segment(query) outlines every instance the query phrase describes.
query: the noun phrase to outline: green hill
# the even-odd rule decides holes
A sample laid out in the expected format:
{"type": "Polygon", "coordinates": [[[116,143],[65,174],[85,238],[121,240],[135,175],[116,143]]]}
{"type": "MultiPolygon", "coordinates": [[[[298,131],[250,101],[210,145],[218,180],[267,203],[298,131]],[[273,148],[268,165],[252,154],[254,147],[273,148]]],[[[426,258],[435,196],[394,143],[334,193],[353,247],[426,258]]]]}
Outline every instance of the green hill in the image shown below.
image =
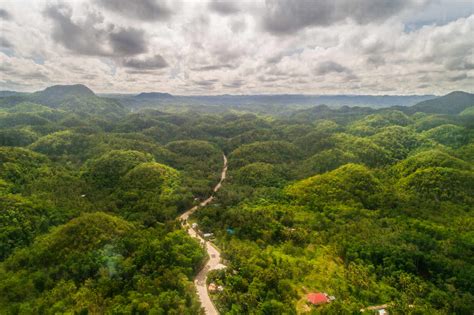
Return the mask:
{"type": "Polygon", "coordinates": [[[13,108],[18,104],[25,102],[33,103],[46,106],[50,108],[65,110],[83,116],[103,116],[113,118],[118,118],[126,114],[127,111],[119,101],[111,99],[99,97],[90,89],[84,85],[77,84],[75,85],[57,85],[49,87],[44,90],[35,92],[30,94],[17,95],[0,98],[0,108],[13,108]]]}
{"type": "Polygon", "coordinates": [[[410,108],[410,112],[414,113],[415,112],[436,113],[439,114],[457,114],[461,113],[465,109],[474,105],[474,94],[459,91],[455,91],[448,94],[444,96],[430,100],[424,101],[417,104],[410,108]]]}
{"type": "Polygon", "coordinates": [[[55,105],[59,106],[62,102],[72,97],[91,97],[96,96],[93,91],[84,85],[77,84],[75,85],[57,85],[49,87],[44,90],[33,93],[32,96],[37,102],[42,103],[49,105],[55,105]]]}
{"type": "Polygon", "coordinates": [[[0,266],[0,308],[4,314],[116,314],[119,309],[121,314],[199,314],[199,305],[188,280],[201,264],[205,254],[197,243],[186,235],[184,231],[169,232],[161,229],[143,229],[138,230],[136,226],[120,218],[101,212],[83,214],[37,238],[32,245],[16,251],[0,266]]]}

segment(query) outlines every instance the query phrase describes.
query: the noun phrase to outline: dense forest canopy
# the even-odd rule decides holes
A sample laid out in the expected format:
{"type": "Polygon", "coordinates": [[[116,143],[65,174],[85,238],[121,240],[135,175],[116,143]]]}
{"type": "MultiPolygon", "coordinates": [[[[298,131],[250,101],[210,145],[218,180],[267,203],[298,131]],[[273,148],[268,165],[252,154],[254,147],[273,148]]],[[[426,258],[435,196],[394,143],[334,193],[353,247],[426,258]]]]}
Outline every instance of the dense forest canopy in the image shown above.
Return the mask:
{"type": "Polygon", "coordinates": [[[201,231],[214,234],[227,268],[211,273],[209,281],[223,287],[212,297],[221,314],[353,314],[372,305],[388,304],[387,309],[396,314],[471,314],[474,307],[474,100],[471,94],[457,92],[408,107],[370,108],[366,107],[296,106],[248,106],[222,105],[218,112],[212,109],[218,105],[185,104],[173,109],[173,104],[149,106],[155,97],[173,99],[168,95],[143,94],[134,102],[97,96],[85,86],[55,86],[40,92],[0,97],[0,314],[198,314],[202,312],[192,281],[207,258],[204,248],[181,228],[177,216],[209,196],[220,176],[223,152],[228,157],[228,177],[213,203],[195,212],[190,221],[197,222],[201,231]],[[318,307],[309,306],[305,298],[308,292],[326,292],[336,300],[318,307]]]}

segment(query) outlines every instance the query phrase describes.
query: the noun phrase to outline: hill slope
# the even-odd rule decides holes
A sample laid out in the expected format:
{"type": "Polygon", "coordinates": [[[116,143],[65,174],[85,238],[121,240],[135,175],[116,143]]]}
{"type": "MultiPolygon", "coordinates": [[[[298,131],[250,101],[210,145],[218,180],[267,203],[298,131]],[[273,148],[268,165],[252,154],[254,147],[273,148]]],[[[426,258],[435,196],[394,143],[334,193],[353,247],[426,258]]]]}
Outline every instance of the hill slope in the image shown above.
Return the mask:
{"type": "Polygon", "coordinates": [[[94,115],[114,117],[116,118],[125,115],[127,111],[118,100],[98,96],[90,89],[86,86],[81,84],[73,85],[57,85],[49,87],[44,90],[35,92],[30,94],[21,94],[4,97],[0,97],[0,108],[10,108],[23,102],[27,102],[41,105],[56,109],[66,110],[81,115],[94,115]]]}
{"type": "Polygon", "coordinates": [[[429,100],[423,101],[415,105],[411,108],[410,112],[423,112],[427,113],[448,114],[458,114],[464,110],[469,107],[474,106],[474,94],[472,94],[460,91],[455,91],[441,97],[429,100]]]}
{"type": "Polygon", "coordinates": [[[74,85],[56,85],[49,87],[44,90],[33,93],[32,96],[38,103],[44,103],[48,105],[58,105],[67,99],[74,97],[92,97],[96,96],[93,91],[84,85],[80,84],[74,85]]]}

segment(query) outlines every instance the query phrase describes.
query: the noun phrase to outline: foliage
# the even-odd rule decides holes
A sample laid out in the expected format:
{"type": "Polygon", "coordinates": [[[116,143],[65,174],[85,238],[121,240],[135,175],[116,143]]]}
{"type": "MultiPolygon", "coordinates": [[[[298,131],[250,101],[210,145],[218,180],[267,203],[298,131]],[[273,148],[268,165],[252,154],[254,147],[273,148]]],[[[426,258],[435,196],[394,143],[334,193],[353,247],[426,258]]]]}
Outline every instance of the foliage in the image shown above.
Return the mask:
{"type": "Polygon", "coordinates": [[[380,184],[370,171],[370,170],[363,166],[355,164],[347,164],[333,171],[321,175],[317,175],[298,182],[288,187],[286,191],[291,196],[300,203],[308,204],[315,208],[321,208],[326,206],[331,203],[338,203],[355,207],[361,206],[369,209],[376,207],[376,201],[374,197],[381,189],[380,184]]]}
{"type": "Polygon", "coordinates": [[[290,143],[285,141],[267,141],[263,142],[257,142],[240,146],[239,148],[233,151],[230,155],[231,166],[237,167],[256,162],[261,162],[273,164],[287,163],[295,159],[297,159],[299,151],[297,147],[290,143]]]}
{"type": "Polygon", "coordinates": [[[138,151],[126,150],[113,150],[95,159],[89,160],[87,164],[86,169],[83,176],[93,185],[96,187],[105,188],[113,188],[117,186],[121,178],[129,171],[139,164],[152,161],[153,159],[150,155],[138,151]]]}
{"type": "Polygon", "coordinates": [[[450,124],[446,124],[428,130],[423,133],[425,137],[436,141],[444,145],[450,146],[456,148],[468,143],[468,137],[464,128],[462,127],[450,124]]]}
{"type": "Polygon", "coordinates": [[[128,213],[134,213],[141,212],[153,216],[153,220],[163,221],[172,219],[176,216],[176,212],[174,208],[169,209],[166,207],[171,206],[180,199],[175,195],[180,185],[179,173],[170,167],[154,162],[144,163],[138,165],[129,171],[121,180],[119,193],[120,207],[124,211],[128,213]]]}
{"type": "Polygon", "coordinates": [[[34,113],[26,113],[18,112],[20,113],[4,114],[0,114],[0,125],[4,128],[9,128],[19,126],[40,126],[48,124],[50,121],[34,113]]]}
{"type": "Polygon", "coordinates": [[[408,116],[401,112],[397,111],[390,110],[388,111],[384,111],[378,114],[369,115],[355,122],[349,126],[349,132],[357,135],[364,136],[371,135],[377,132],[381,128],[397,125],[398,126],[406,126],[410,124],[411,120],[408,116]]]}
{"type": "Polygon", "coordinates": [[[314,155],[303,161],[299,167],[298,173],[299,177],[307,177],[308,175],[321,174],[326,172],[331,171],[341,166],[349,163],[353,163],[358,161],[357,157],[353,154],[342,150],[337,148],[322,150],[321,152],[314,155]]]}
{"type": "Polygon", "coordinates": [[[0,214],[0,261],[4,259],[17,247],[29,245],[36,235],[46,232],[49,226],[55,223],[51,222],[55,220],[55,216],[50,209],[46,209],[38,205],[33,204],[32,202],[20,196],[11,194],[0,196],[0,206],[2,210],[0,214]]]}
{"type": "Polygon", "coordinates": [[[45,156],[23,148],[18,148],[0,147],[0,177],[9,182],[15,184],[14,191],[19,191],[25,188],[26,185],[40,176],[42,172],[47,166],[49,161],[45,156]]]}
{"type": "Polygon", "coordinates": [[[268,187],[275,186],[280,186],[284,181],[284,174],[282,169],[267,163],[257,162],[255,163],[249,164],[241,168],[236,172],[235,177],[237,182],[242,185],[248,185],[253,187],[264,186],[268,187]]]}
{"type": "Polygon", "coordinates": [[[32,131],[25,128],[14,128],[16,129],[10,128],[12,129],[0,129],[0,146],[26,146],[36,141],[38,137],[36,133],[32,131]]]}
{"type": "Polygon", "coordinates": [[[400,162],[394,166],[395,174],[405,177],[413,173],[419,169],[434,167],[452,168],[456,169],[465,170],[471,170],[472,166],[468,163],[464,161],[439,150],[430,150],[426,151],[423,151],[408,158],[400,162]]]}
{"type": "Polygon", "coordinates": [[[204,256],[202,249],[182,231],[168,232],[162,230],[144,229],[140,230],[125,221],[103,213],[93,213],[83,215],[41,237],[31,246],[17,252],[6,260],[0,271],[0,306],[8,315],[22,311],[37,313],[45,312],[78,313],[100,313],[119,312],[124,314],[138,312],[181,314],[194,314],[199,312],[199,305],[192,293],[188,280],[200,265],[204,256]]]}
{"type": "Polygon", "coordinates": [[[67,130],[64,131],[59,131],[45,136],[39,139],[30,146],[32,150],[46,155],[54,159],[58,159],[62,157],[65,157],[74,161],[82,161],[93,155],[93,151],[98,149],[97,144],[92,137],[82,134],[67,130]]]}
{"type": "Polygon", "coordinates": [[[469,107],[462,111],[459,115],[462,116],[474,116],[474,106],[470,106],[472,107],[469,107]]]}
{"type": "Polygon", "coordinates": [[[450,201],[459,203],[469,205],[474,203],[474,175],[472,172],[453,169],[449,168],[433,167],[420,169],[399,181],[399,188],[412,195],[411,199],[415,199],[438,202],[443,201],[450,201]]]}
{"type": "Polygon", "coordinates": [[[283,105],[195,106],[170,103],[157,109],[126,113],[126,105],[98,96],[82,85],[0,98],[0,313],[14,314],[202,314],[192,281],[207,257],[202,246],[183,231],[176,217],[212,194],[213,203],[196,211],[189,221],[197,221],[200,231],[214,233],[227,269],[211,272],[208,279],[224,288],[211,296],[222,314],[353,314],[372,305],[389,304],[388,311],[395,314],[470,314],[474,308],[473,211],[474,199],[474,150],[469,95],[454,94],[447,98],[409,108],[397,107],[380,110],[360,107],[296,106],[283,105]],[[307,292],[325,292],[336,297],[336,301],[317,307],[307,305],[307,292]],[[213,191],[222,171],[223,152],[230,162],[227,177],[218,193],[213,191]],[[454,99],[461,101],[448,108],[440,105],[454,99]]]}

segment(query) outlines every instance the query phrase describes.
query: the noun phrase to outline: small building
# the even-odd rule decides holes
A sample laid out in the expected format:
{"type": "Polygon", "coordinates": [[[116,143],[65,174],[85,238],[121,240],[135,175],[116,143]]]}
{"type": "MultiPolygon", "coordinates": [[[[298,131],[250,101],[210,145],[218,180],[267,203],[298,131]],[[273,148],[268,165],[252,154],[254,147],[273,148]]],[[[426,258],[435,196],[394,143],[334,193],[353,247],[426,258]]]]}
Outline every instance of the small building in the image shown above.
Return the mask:
{"type": "Polygon", "coordinates": [[[193,229],[195,229],[199,226],[198,225],[197,223],[192,223],[192,225],[191,225],[193,229]]]}
{"type": "Polygon", "coordinates": [[[307,300],[310,304],[315,305],[320,305],[328,303],[331,301],[326,293],[316,292],[312,293],[309,293],[307,296],[307,300]]]}

